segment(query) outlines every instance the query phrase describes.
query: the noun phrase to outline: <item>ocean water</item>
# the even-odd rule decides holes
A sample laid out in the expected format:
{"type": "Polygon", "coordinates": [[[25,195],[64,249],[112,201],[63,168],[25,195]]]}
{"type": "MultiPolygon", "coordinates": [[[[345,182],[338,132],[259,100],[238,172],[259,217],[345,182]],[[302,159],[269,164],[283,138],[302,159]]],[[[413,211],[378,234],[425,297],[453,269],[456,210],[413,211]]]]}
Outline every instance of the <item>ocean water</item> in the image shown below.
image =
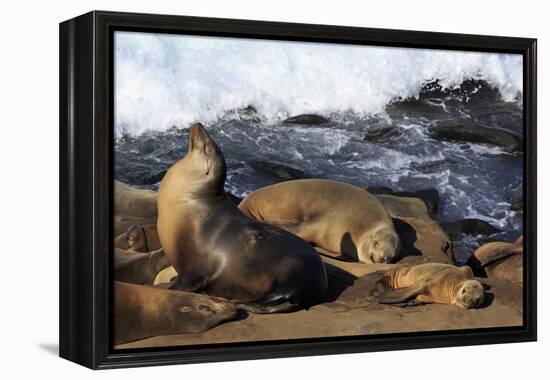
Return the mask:
{"type": "Polygon", "coordinates": [[[503,232],[490,236],[463,236],[458,243],[470,252],[488,237],[511,240],[522,233],[522,215],[523,153],[489,145],[439,141],[430,137],[430,131],[439,126],[478,125],[506,130],[522,140],[522,57],[517,55],[321,44],[117,32],[115,38],[115,177],[137,187],[156,188],[165,170],[186,153],[189,125],[201,121],[220,146],[228,163],[227,191],[239,196],[281,180],[263,169],[262,165],[286,165],[304,177],[329,178],[365,187],[384,186],[399,192],[431,188],[439,192],[442,201],[436,217],[441,223],[470,217],[484,220],[503,232]],[[318,125],[290,125],[283,122],[287,117],[304,113],[314,113],[329,118],[329,123],[318,125]]]}

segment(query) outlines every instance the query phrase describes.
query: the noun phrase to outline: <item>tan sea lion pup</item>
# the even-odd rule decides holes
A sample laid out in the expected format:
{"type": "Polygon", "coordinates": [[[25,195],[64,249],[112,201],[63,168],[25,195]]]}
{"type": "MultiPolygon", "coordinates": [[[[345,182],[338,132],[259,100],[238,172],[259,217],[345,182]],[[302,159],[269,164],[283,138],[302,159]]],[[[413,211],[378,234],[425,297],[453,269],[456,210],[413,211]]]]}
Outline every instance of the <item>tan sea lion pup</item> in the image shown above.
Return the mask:
{"type": "Polygon", "coordinates": [[[236,314],[236,307],[228,301],[199,294],[170,290],[159,289],[115,281],[114,286],[114,343],[119,344],[153,336],[183,333],[194,333],[206,331],[226,320],[233,319],[236,314]]]}
{"type": "Polygon", "coordinates": [[[116,237],[114,245],[117,248],[137,252],[148,252],[157,250],[161,248],[156,224],[145,224],[143,225],[135,224],[130,226],[126,232],[116,237]]]}
{"type": "Polygon", "coordinates": [[[369,274],[375,281],[374,289],[371,294],[367,295],[367,299],[378,303],[397,304],[402,304],[412,300],[422,303],[429,303],[452,304],[466,309],[478,307],[484,302],[485,290],[482,284],[474,278],[471,268],[467,267],[456,267],[452,265],[436,263],[430,263],[408,267],[396,268],[388,271],[369,274]]]}
{"type": "Polygon", "coordinates": [[[501,242],[493,242],[487,243],[478,248],[468,260],[467,265],[471,266],[477,276],[485,276],[491,278],[505,279],[514,283],[523,283],[523,235],[513,243],[501,242]]]}
{"type": "Polygon", "coordinates": [[[158,273],[170,265],[166,257],[163,248],[152,252],[142,253],[119,249],[115,248],[114,257],[114,276],[115,280],[136,284],[152,285],[158,273]]]}
{"type": "Polygon", "coordinates": [[[158,196],[158,231],[161,244],[179,276],[170,288],[188,291],[199,291],[231,300],[250,312],[261,313],[286,312],[309,307],[319,302],[327,287],[327,279],[324,266],[319,256],[311,245],[294,235],[276,227],[253,220],[242,214],[224,191],[226,176],[226,164],[222,152],[200,123],[190,128],[188,153],[171,167],[162,180],[158,196]]]}
{"type": "Polygon", "coordinates": [[[380,201],[365,190],[352,185],[329,180],[315,179],[305,179],[284,182],[259,189],[249,194],[239,205],[241,211],[252,218],[278,226],[297,235],[316,246],[328,251],[348,256],[364,263],[389,263],[399,254],[400,241],[390,216],[380,201]]]}

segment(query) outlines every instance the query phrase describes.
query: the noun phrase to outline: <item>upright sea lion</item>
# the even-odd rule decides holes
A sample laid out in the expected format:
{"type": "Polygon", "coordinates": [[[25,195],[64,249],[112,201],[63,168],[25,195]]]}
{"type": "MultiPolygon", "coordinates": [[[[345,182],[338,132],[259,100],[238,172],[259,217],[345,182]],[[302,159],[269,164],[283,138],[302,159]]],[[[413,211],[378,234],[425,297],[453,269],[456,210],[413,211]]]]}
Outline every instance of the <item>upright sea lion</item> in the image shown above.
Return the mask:
{"type": "Polygon", "coordinates": [[[372,292],[367,295],[367,299],[378,303],[395,304],[402,304],[412,300],[413,302],[428,303],[453,304],[466,309],[478,307],[483,303],[485,296],[485,289],[479,281],[475,280],[471,267],[457,267],[452,265],[436,263],[429,263],[414,266],[398,268],[366,275],[372,277],[374,281],[372,292]]]}
{"type": "Polygon", "coordinates": [[[162,270],[170,265],[166,258],[163,248],[152,252],[142,253],[119,249],[115,248],[114,257],[114,276],[115,280],[136,284],[141,284],[152,285],[158,273],[162,270]]]}
{"type": "Polygon", "coordinates": [[[504,279],[508,280],[514,283],[523,283],[523,236],[522,236],[513,243],[501,242],[493,242],[487,243],[478,248],[467,261],[467,265],[471,267],[476,275],[484,277],[504,279]]]}
{"type": "Polygon", "coordinates": [[[365,190],[352,185],[329,180],[315,179],[304,179],[284,182],[262,188],[251,193],[240,203],[239,208],[245,214],[255,219],[275,225],[293,233],[321,248],[331,252],[348,256],[365,263],[389,263],[399,254],[400,240],[395,230],[392,219],[380,201],[365,190]]]}
{"type": "Polygon", "coordinates": [[[191,126],[189,137],[189,148],[187,154],[170,168],[161,183],[158,198],[158,230],[161,243],[170,262],[177,271],[178,276],[172,287],[179,290],[198,291],[232,300],[251,312],[266,313],[290,311],[311,306],[319,301],[327,286],[326,272],[320,257],[310,245],[298,237],[279,228],[253,220],[241,213],[224,191],[226,176],[226,164],[223,154],[201,124],[191,126]]]}
{"type": "Polygon", "coordinates": [[[129,227],[126,233],[121,234],[115,238],[114,246],[117,248],[137,252],[148,252],[157,250],[161,248],[160,242],[157,229],[156,224],[146,224],[142,225],[138,224],[134,224],[129,227]]]}
{"type": "Polygon", "coordinates": [[[236,307],[228,301],[218,298],[214,298],[199,294],[178,291],[159,289],[115,281],[114,286],[114,343],[119,344],[153,336],[183,333],[194,333],[206,331],[224,321],[234,318],[236,314],[236,307]]]}

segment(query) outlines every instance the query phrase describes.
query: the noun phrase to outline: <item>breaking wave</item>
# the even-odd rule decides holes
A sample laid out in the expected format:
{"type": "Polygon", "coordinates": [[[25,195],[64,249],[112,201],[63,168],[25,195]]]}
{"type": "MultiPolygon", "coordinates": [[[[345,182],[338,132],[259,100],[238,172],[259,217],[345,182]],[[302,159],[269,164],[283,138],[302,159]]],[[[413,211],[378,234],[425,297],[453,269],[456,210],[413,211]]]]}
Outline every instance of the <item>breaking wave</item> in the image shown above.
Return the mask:
{"type": "MultiPolygon", "coordinates": [[[[290,115],[305,113],[317,113],[326,114],[349,111],[359,114],[372,114],[383,113],[386,106],[397,99],[417,98],[426,84],[435,81],[444,89],[454,89],[469,80],[483,81],[499,91],[502,100],[508,102],[516,100],[522,93],[522,56],[511,54],[460,52],[440,50],[290,42],[229,38],[171,35],[130,32],[115,32],[115,132],[118,137],[123,134],[138,135],[146,131],[164,131],[173,126],[184,128],[194,121],[214,122],[230,111],[252,106],[268,120],[279,120],[290,115]]],[[[474,93],[479,90],[474,87],[470,92],[474,93]]]]}

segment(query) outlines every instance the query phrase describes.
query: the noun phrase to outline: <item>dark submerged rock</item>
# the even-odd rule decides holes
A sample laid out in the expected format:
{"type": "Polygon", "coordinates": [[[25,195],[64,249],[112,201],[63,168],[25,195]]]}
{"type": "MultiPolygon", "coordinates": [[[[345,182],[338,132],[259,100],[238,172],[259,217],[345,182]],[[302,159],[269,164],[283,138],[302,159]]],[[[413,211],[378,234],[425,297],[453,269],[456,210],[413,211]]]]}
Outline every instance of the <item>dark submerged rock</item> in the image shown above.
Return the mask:
{"type": "Polygon", "coordinates": [[[452,240],[458,240],[462,234],[477,235],[487,235],[495,233],[500,232],[500,230],[489,223],[485,221],[478,219],[470,218],[472,219],[464,219],[451,222],[445,222],[441,225],[448,234],[452,240]]]}
{"type": "Polygon", "coordinates": [[[292,124],[316,125],[322,124],[330,122],[330,120],[322,116],[313,114],[301,114],[303,115],[299,115],[291,117],[290,117],[284,120],[283,123],[292,124]]]}
{"type": "Polygon", "coordinates": [[[429,130],[429,134],[432,139],[443,141],[462,143],[475,143],[501,147],[510,152],[518,152],[522,150],[522,143],[520,138],[514,134],[506,130],[470,124],[459,125],[441,126],[435,127],[429,130]]]}
{"type": "Polygon", "coordinates": [[[238,206],[242,200],[243,199],[231,193],[227,192],[226,193],[227,195],[232,202],[234,204],[238,206]]]}
{"type": "Polygon", "coordinates": [[[284,181],[289,180],[304,178],[304,171],[298,168],[290,166],[286,164],[274,161],[265,161],[258,160],[254,161],[251,161],[250,164],[254,169],[275,179],[284,181]]]}
{"type": "Polygon", "coordinates": [[[373,127],[369,129],[363,138],[363,141],[376,142],[384,142],[400,134],[398,127],[392,126],[376,126],[378,127],[373,127]]]}

